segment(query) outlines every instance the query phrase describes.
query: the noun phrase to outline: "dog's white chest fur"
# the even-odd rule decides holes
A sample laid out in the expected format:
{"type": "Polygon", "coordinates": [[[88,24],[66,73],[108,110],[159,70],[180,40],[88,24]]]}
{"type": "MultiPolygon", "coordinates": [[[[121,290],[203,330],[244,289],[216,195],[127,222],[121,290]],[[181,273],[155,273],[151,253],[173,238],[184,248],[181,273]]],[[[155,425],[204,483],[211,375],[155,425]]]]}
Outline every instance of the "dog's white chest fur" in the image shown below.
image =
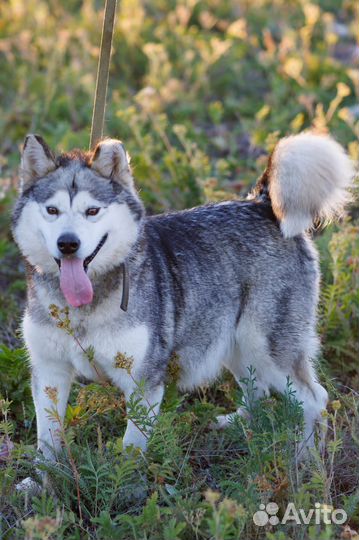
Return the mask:
{"type": "Polygon", "coordinates": [[[74,335],[70,335],[65,329],[57,327],[55,320],[53,325],[44,326],[33,321],[29,315],[25,315],[23,325],[24,336],[32,359],[32,365],[41,369],[51,369],[52,364],[58,365],[62,364],[64,368],[90,380],[98,380],[104,376],[121,388],[126,393],[133,383],[126,370],[116,367],[115,359],[119,352],[132,360],[131,376],[135,377],[145,357],[149,341],[149,331],[145,325],[130,326],[125,322],[119,324],[119,320],[113,317],[113,313],[107,301],[90,314],[83,315],[81,311],[71,310],[70,315],[70,324],[74,335]],[[95,362],[92,364],[84,352],[93,349],[95,362]],[[51,350],[51,360],[49,361],[49,352],[51,350]],[[112,318],[108,317],[111,312],[112,318]]]}

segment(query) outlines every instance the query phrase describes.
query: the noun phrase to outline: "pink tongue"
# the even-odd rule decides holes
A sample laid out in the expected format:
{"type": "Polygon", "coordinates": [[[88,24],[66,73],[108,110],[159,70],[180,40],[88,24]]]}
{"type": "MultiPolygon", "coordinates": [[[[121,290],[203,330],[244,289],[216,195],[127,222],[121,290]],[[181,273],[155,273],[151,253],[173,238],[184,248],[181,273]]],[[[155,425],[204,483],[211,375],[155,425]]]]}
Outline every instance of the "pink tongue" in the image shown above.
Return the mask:
{"type": "Polygon", "coordinates": [[[93,290],[92,285],[83,267],[83,260],[76,258],[64,258],[61,260],[60,275],[60,287],[66,299],[71,306],[76,307],[91,303],[93,296],[93,290]]]}

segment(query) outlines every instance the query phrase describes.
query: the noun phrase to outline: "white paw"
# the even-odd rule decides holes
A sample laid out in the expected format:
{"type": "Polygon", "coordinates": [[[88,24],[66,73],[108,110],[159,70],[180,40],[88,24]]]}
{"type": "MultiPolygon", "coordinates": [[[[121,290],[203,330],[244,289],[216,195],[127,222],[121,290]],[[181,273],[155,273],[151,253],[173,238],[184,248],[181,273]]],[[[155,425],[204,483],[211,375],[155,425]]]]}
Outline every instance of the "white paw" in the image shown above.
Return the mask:
{"type": "Polygon", "coordinates": [[[28,477],[19,482],[16,486],[16,491],[19,492],[25,493],[32,496],[36,496],[41,494],[42,490],[42,486],[37,482],[30,477],[28,477]]]}
{"type": "Polygon", "coordinates": [[[209,429],[220,430],[224,429],[227,427],[234,421],[235,417],[239,415],[240,416],[246,418],[250,417],[248,413],[245,409],[239,408],[236,412],[224,415],[220,415],[216,417],[216,422],[211,422],[209,427],[211,428],[209,429]]]}
{"type": "Polygon", "coordinates": [[[138,448],[143,452],[146,452],[147,448],[147,439],[146,435],[142,432],[135,426],[131,420],[129,420],[127,426],[123,439],[123,447],[124,449],[131,446],[138,448]]]}
{"type": "Polygon", "coordinates": [[[216,417],[216,421],[210,423],[209,428],[215,430],[220,430],[224,429],[229,425],[230,421],[228,417],[231,415],[220,415],[216,417]]]}

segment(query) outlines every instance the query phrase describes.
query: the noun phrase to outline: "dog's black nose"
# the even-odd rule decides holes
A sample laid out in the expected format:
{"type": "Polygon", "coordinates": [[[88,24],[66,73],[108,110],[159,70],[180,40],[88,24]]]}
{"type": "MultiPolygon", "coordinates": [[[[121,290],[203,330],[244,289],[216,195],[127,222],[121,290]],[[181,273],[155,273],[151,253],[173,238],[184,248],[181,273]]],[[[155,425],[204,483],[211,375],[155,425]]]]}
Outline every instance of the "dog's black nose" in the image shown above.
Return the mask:
{"type": "Polygon", "coordinates": [[[57,242],[58,248],[62,254],[66,255],[70,255],[73,254],[79,249],[80,245],[80,241],[77,237],[77,236],[71,233],[63,233],[59,238],[57,242]]]}

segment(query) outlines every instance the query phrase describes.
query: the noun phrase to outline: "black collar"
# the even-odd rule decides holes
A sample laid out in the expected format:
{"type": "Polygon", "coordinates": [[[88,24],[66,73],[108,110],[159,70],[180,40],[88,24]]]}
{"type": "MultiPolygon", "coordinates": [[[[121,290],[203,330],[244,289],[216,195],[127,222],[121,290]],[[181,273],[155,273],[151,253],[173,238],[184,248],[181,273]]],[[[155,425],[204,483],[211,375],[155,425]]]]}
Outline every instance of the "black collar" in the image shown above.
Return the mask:
{"type": "Polygon", "coordinates": [[[123,279],[122,286],[122,292],[121,309],[126,312],[128,307],[129,295],[129,276],[128,267],[126,262],[121,263],[122,271],[122,275],[123,279]]]}

